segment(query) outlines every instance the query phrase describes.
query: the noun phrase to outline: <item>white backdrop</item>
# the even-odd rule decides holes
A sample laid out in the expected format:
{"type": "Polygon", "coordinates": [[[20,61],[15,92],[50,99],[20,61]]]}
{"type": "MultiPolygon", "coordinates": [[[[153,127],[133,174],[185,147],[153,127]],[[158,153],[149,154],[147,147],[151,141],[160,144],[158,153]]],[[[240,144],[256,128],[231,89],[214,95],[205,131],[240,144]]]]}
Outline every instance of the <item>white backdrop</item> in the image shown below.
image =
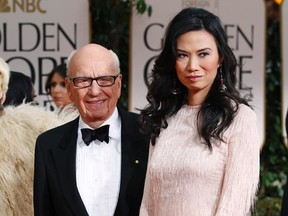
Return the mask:
{"type": "Polygon", "coordinates": [[[169,22],[181,9],[191,6],[204,8],[219,16],[226,31],[228,36],[228,43],[233,50],[239,62],[243,65],[238,71],[238,85],[239,89],[250,88],[254,96],[252,104],[258,117],[259,131],[261,143],[264,143],[265,123],[264,125],[265,95],[265,34],[265,6],[263,0],[202,0],[156,0],[146,0],[146,2],[152,6],[153,11],[151,18],[146,15],[140,15],[133,11],[132,26],[131,59],[131,65],[129,103],[129,109],[136,112],[136,108],[143,108],[147,103],[146,99],[147,87],[145,83],[147,75],[151,70],[156,56],[158,55],[162,47],[162,40],[166,27],[169,22]]]}
{"type": "Polygon", "coordinates": [[[89,42],[89,4],[88,0],[47,0],[29,1],[9,0],[0,10],[0,56],[7,61],[12,70],[21,72],[29,76],[33,79],[37,96],[36,100],[38,101],[40,105],[45,105],[47,101],[47,96],[45,90],[45,83],[49,72],[58,64],[64,61],[71,51],[89,42]]]}

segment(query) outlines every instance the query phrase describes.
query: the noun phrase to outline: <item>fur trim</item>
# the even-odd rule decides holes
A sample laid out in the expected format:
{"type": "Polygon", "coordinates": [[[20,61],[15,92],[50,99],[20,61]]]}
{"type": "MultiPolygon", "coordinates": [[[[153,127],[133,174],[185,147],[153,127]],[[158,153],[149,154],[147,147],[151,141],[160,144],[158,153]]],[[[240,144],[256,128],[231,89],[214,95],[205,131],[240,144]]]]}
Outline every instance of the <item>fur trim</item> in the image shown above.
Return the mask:
{"type": "Polygon", "coordinates": [[[68,115],[65,116],[65,120],[59,118],[57,114],[47,110],[42,107],[29,105],[30,104],[23,104],[16,107],[9,106],[4,108],[2,115],[0,115],[0,144],[1,148],[0,157],[0,189],[0,215],[12,216],[13,215],[33,215],[33,186],[34,164],[34,155],[35,141],[39,134],[47,130],[65,123],[75,117],[68,118],[68,115]]]}

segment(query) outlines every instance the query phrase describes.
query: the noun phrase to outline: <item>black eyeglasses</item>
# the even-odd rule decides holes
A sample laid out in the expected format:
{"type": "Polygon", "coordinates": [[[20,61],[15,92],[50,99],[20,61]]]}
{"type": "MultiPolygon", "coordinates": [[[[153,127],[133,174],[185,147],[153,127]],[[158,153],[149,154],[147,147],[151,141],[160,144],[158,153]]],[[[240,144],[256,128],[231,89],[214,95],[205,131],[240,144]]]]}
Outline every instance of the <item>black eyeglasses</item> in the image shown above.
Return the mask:
{"type": "Polygon", "coordinates": [[[74,86],[78,88],[85,88],[91,86],[93,81],[96,80],[96,83],[101,87],[108,87],[114,85],[115,81],[120,74],[118,74],[114,76],[100,76],[95,78],[87,77],[78,77],[72,78],[68,77],[67,79],[73,82],[74,86]]]}

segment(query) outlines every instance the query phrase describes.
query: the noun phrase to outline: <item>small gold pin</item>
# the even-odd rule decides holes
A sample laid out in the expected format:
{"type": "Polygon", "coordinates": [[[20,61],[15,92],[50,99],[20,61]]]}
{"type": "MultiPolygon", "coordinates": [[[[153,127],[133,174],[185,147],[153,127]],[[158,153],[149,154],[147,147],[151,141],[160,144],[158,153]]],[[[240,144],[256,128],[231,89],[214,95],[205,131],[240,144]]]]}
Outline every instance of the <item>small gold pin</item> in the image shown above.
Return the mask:
{"type": "Polygon", "coordinates": [[[135,163],[138,164],[139,162],[139,160],[135,160],[135,163]]]}

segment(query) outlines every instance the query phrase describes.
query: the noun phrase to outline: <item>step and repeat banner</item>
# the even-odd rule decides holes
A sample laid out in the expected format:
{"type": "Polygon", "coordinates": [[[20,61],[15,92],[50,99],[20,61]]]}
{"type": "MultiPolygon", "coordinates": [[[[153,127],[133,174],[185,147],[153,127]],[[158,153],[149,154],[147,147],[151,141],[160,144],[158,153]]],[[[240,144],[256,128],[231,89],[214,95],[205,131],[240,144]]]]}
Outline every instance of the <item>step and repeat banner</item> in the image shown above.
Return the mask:
{"type": "Polygon", "coordinates": [[[89,25],[89,0],[35,0],[31,1],[15,0],[2,0],[0,11],[0,55],[9,65],[12,71],[19,71],[31,77],[33,81],[37,95],[36,100],[40,105],[46,105],[48,98],[45,89],[45,83],[50,72],[55,66],[65,61],[70,52],[85,44],[89,43],[90,38],[89,25]]]}
{"type": "Polygon", "coordinates": [[[283,136],[286,143],[287,145],[287,136],[285,128],[285,120],[286,114],[288,110],[288,40],[287,42],[288,36],[288,0],[284,0],[282,4],[282,8],[281,11],[282,17],[281,21],[282,25],[282,41],[281,39],[282,45],[282,81],[283,79],[282,86],[282,111],[283,127],[282,125],[283,131],[283,136]]]}
{"type": "Polygon", "coordinates": [[[129,109],[134,112],[138,108],[143,108],[147,103],[146,98],[148,79],[149,74],[153,66],[155,59],[162,49],[162,41],[166,27],[170,20],[182,9],[188,7],[201,7],[210,11],[219,16],[222,21],[223,26],[228,36],[228,43],[233,50],[239,63],[242,65],[237,70],[238,86],[239,90],[251,90],[253,94],[253,100],[252,104],[257,114],[258,120],[261,143],[264,143],[264,139],[265,125],[264,121],[265,113],[265,27],[265,5],[263,0],[240,0],[175,0],[167,2],[167,0],[146,0],[146,2],[152,6],[153,10],[151,18],[147,15],[140,15],[133,11],[132,24],[131,60],[129,109]]]}

